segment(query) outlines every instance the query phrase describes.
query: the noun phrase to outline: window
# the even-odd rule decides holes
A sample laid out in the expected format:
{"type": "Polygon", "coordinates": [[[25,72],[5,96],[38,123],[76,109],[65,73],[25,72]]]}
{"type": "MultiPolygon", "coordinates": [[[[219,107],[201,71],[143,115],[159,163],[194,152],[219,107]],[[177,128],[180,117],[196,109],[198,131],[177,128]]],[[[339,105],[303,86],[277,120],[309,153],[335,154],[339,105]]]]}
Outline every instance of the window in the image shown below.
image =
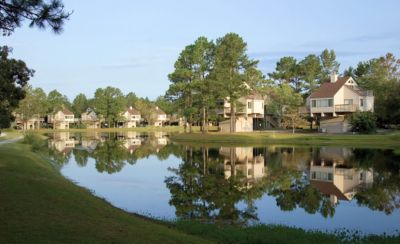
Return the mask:
{"type": "Polygon", "coordinates": [[[347,105],[352,105],[353,103],[353,99],[344,99],[344,104],[347,105]]]}
{"type": "Polygon", "coordinates": [[[333,99],[320,99],[318,100],[314,100],[310,101],[312,102],[312,107],[333,107],[333,99]]]}
{"type": "Polygon", "coordinates": [[[360,99],[360,106],[363,107],[364,105],[364,99],[360,99]]]}
{"type": "Polygon", "coordinates": [[[250,102],[248,102],[248,109],[251,109],[252,107],[252,103],[250,102]]]}

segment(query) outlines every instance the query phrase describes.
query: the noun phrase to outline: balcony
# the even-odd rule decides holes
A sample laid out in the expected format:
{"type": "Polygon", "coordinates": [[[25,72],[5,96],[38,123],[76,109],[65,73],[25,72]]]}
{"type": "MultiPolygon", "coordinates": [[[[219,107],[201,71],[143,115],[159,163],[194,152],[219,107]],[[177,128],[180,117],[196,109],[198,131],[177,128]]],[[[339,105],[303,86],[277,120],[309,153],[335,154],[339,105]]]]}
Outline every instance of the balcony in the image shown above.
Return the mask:
{"type": "Polygon", "coordinates": [[[356,112],[357,110],[357,105],[353,104],[337,104],[339,105],[335,105],[335,112],[356,112]]]}

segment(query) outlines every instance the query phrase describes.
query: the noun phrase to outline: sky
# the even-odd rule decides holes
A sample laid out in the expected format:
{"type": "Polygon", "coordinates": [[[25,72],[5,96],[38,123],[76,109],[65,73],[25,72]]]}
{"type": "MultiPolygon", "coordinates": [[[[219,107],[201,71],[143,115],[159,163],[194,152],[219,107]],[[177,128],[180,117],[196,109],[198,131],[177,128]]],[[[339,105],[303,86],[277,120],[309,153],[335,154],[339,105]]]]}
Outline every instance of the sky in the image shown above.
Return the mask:
{"type": "Polygon", "coordinates": [[[400,58],[400,0],[354,0],[350,1],[290,0],[275,1],[259,0],[204,0],[200,1],[168,0],[148,0],[144,1],[132,0],[63,0],[66,10],[74,12],[65,24],[63,33],[57,35],[48,30],[27,27],[27,21],[10,36],[0,36],[0,45],[7,45],[13,48],[12,58],[23,59],[28,66],[36,71],[29,83],[34,87],[41,87],[47,92],[56,89],[72,99],[81,92],[92,98],[96,89],[111,86],[120,88],[124,94],[133,92],[142,97],[153,99],[165,93],[169,85],[168,74],[174,71],[174,63],[185,46],[193,43],[200,35],[214,40],[230,32],[238,33],[247,43],[249,56],[260,61],[258,67],[265,74],[272,72],[277,61],[284,56],[294,56],[298,61],[309,54],[319,54],[326,48],[335,50],[342,71],[349,66],[356,66],[358,62],[381,56],[389,52],[400,58]]]}

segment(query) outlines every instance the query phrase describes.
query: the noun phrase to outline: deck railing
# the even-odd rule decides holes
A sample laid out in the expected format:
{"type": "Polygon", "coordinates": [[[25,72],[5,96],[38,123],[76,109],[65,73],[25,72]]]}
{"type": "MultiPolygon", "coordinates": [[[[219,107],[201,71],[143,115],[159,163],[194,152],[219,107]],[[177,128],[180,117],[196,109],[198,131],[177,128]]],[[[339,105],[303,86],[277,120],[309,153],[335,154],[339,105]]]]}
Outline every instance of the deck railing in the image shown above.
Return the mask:
{"type": "Polygon", "coordinates": [[[335,112],[353,112],[357,111],[357,105],[353,104],[337,104],[339,105],[335,105],[335,112]]]}

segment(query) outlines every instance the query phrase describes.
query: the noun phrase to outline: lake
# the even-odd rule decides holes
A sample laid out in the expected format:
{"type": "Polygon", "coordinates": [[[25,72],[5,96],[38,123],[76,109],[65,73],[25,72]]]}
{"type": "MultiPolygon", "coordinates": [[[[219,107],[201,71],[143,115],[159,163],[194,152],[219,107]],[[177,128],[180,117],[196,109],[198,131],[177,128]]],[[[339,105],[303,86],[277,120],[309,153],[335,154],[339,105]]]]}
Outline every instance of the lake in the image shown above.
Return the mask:
{"type": "Polygon", "coordinates": [[[178,218],[191,219],[225,224],[248,225],[260,223],[269,224],[279,224],[298,227],[308,230],[312,229],[332,231],[345,228],[360,231],[366,234],[395,234],[400,228],[400,152],[387,149],[379,149],[269,145],[253,147],[239,147],[198,145],[194,146],[172,143],[167,133],[159,132],[147,134],[134,132],[106,133],[93,132],[84,134],[64,132],[49,134],[48,147],[48,155],[64,176],[77,184],[90,190],[96,195],[105,199],[115,206],[127,211],[167,220],[178,218]]]}

